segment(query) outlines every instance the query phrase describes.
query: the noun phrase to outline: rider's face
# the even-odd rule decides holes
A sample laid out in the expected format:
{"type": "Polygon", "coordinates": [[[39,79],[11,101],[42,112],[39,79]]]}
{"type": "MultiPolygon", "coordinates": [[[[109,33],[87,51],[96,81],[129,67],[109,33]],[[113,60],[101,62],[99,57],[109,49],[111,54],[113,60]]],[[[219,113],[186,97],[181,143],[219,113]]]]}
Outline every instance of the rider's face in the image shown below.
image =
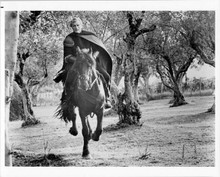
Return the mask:
{"type": "Polygon", "coordinates": [[[76,22],[72,24],[72,28],[74,32],[79,33],[82,31],[82,24],[78,22],[76,22]]]}

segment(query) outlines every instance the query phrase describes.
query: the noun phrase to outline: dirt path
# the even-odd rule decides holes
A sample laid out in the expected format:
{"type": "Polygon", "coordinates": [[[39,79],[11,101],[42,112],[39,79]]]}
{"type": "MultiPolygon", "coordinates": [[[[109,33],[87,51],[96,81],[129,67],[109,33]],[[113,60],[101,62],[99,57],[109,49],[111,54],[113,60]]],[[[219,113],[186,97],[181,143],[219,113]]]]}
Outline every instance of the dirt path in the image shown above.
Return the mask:
{"type": "MultiPolygon", "coordinates": [[[[214,166],[215,158],[215,114],[203,113],[213,104],[213,97],[207,96],[205,97],[194,97],[186,98],[189,104],[175,108],[169,108],[168,100],[157,100],[146,103],[141,106],[142,112],[142,118],[143,126],[139,127],[132,126],[115,131],[104,131],[99,142],[90,141],[90,151],[93,157],[93,160],[85,160],[81,158],[83,140],[81,133],[76,137],[71,136],[68,132],[70,124],[66,124],[53,116],[55,111],[56,107],[38,107],[34,110],[36,115],[42,123],[33,127],[21,128],[21,121],[10,122],[10,138],[13,150],[22,152],[24,154],[47,154],[48,152],[57,155],[61,155],[63,160],[65,160],[64,166],[154,166],[214,166]]],[[[117,116],[109,116],[104,118],[104,127],[118,122],[117,116]]],[[[25,165],[15,157],[14,165],[25,165]]],[[[79,132],[81,132],[81,123],[78,116],[77,125],[79,132]]],[[[90,119],[94,131],[96,122],[95,118],[90,119]]]]}

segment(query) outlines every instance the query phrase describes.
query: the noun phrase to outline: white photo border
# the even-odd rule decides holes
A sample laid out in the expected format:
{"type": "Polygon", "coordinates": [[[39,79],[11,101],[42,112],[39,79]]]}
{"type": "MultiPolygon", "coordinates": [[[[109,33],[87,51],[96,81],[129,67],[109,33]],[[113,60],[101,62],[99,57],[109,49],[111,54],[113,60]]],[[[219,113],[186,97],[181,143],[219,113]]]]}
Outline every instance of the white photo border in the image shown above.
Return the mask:
{"type": "Polygon", "coordinates": [[[219,51],[220,47],[219,44],[220,36],[219,34],[220,30],[219,26],[220,18],[220,14],[219,10],[220,6],[219,0],[167,0],[156,1],[1,1],[1,52],[0,50],[1,56],[0,64],[1,68],[0,73],[1,93],[0,91],[1,99],[1,156],[1,175],[4,177],[49,176],[58,177],[63,176],[68,177],[79,176],[88,177],[86,176],[105,177],[134,177],[157,176],[214,176],[220,176],[220,166],[219,159],[220,155],[219,142],[220,128],[219,111],[217,108],[215,118],[216,127],[215,132],[216,141],[215,146],[216,160],[215,167],[142,167],[4,167],[4,99],[4,87],[5,83],[4,78],[4,68],[5,64],[4,59],[4,12],[7,11],[40,10],[47,10],[84,11],[91,10],[89,11],[98,10],[104,11],[111,10],[146,10],[150,11],[159,10],[170,10],[174,11],[195,10],[214,10],[216,13],[216,61],[215,73],[216,79],[216,87],[215,91],[216,97],[216,108],[219,106],[219,70],[220,72],[219,63],[219,51]]]}

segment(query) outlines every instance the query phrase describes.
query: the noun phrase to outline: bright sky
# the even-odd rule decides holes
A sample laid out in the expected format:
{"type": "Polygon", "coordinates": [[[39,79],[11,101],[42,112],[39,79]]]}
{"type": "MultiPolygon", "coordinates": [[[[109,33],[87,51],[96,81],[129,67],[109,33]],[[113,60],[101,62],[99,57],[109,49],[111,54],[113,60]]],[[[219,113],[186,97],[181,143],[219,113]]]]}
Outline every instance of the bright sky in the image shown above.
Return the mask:
{"type": "Polygon", "coordinates": [[[191,78],[195,77],[198,78],[202,77],[207,78],[211,78],[215,76],[215,68],[209,65],[205,64],[202,66],[197,67],[199,68],[193,68],[188,70],[187,75],[187,77],[191,78]]]}
{"type": "MultiPolygon", "coordinates": [[[[196,68],[189,68],[187,72],[187,77],[191,79],[194,77],[198,78],[196,79],[201,78],[205,78],[209,79],[210,78],[215,77],[215,68],[209,65],[205,64],[203,66],[199,66],[196,68]]],[[[157,79],[157,78],[153,76],[154,77],[151,77],[149,82],[151,83],[149,84],[153,84],[161,81],[159,80],[161,79],[157,79]]]]}

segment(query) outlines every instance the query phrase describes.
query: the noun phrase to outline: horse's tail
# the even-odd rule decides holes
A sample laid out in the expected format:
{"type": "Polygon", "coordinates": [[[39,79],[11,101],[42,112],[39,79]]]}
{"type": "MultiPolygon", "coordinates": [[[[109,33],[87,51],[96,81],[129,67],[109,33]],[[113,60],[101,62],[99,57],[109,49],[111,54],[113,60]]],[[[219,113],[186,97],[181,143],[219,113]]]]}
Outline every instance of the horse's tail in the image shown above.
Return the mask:
{"type": "Polygon", "coordinates": [[[60,104],[57,108],[55,114],[55,116],[65,121],[66,122],[70,121],[71,119],[72,114],[71,114],[73,110],[73,103],[71,101],[73,95],[70,96],[70,98],[66,99],[66,96],[64,92],[63,92],[60,104]]]}
{"type": "Polygon", "coordinates": [[[70,121],[71,120],[70,117],[71,117],[70,112],[71,106],[69,102],[67,101],[69,100],[66,100],[62,98],[61,97],[61,102],[59,106],[57,108],[55,114],[56,117],[58,117],[66,122],[70,121]]]}

